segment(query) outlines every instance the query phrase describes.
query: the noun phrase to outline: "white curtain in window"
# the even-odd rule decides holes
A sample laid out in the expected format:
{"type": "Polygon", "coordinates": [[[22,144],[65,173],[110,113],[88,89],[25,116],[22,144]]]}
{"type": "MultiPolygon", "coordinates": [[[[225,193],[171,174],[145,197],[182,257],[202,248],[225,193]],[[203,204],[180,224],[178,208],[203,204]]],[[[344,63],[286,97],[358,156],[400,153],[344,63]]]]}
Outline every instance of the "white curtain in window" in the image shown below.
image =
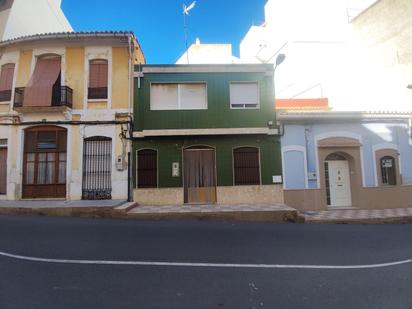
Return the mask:
{"type": "Polygon", "coordinates": [[[238,105],[252,104],[259,105],[259,91],[257,82],[240,82],[238,83],[234,82],[230,84],[230,99],[231,105],[238,105]]]}
{"type": "Polygon", "coordinates": [[[179,84],[180,90],[179,88],[180,98],[180,109],[189,110],[203,109],[207,109],[206,85],[202,83],[197,84],[196,83],[192,84],[179,84]]]}
{"type": "Polygon", "coordinates": [[[178,110],[178,84],[152,84],[150,90],[150,110],[178,110]]]}

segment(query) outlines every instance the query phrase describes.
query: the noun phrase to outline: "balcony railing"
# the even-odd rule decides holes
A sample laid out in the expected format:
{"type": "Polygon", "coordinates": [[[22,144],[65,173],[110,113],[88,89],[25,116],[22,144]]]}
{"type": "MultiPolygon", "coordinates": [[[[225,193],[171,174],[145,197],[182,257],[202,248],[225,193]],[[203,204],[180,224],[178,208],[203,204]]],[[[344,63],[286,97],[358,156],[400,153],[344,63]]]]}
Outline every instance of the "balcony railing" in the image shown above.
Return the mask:
{"type": "Polygon", "coordinates": [[[108,97],[108,88],[106,87],[99,87],[95,88],[93,87],[89,87],[88,90],[88,99],[107,99],[108,97]]]}
{"type": "MultiPolygon", "coordinates": [[[[38,107],[46,107],[48,106],[53,107],[67,107],[72,108],[73,91],[70,87],[66,86],[54,86],[52,92],[52,99],[49,106],[48,104],[47,106],[43,105],[38,107]]],[[[18,87],[20,88],[15,88],[14,107],[24,107],[24,93],[25,87],[18,87]]]]}
{"type": "Polygon", "coordinates": [[[0,102],[10,101],[11,99],[12,91],[10,90],[2,90],[4,91],[0,91],[0,102]]]}

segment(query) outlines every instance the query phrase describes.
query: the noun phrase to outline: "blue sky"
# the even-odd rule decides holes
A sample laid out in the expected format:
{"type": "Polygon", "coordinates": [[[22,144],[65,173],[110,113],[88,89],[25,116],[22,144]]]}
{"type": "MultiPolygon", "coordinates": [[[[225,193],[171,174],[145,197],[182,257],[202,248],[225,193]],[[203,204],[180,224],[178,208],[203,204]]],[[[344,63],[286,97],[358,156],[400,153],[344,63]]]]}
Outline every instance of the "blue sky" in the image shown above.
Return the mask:
{"type": "MultiPolygon", "coordinates": [[[[185,50],[182,8],[182,0],[121,0],[113,1],[105,0],[101,1],[91,0],[63,0],[62,7],[75,31],[102,30],[130,30],[134,32],[140,42],[148,63],[174,63],[185,50]]],[[[252,24],[259,24],[264,21],[264,5],[267,0],[197,0],[195,8],[191,11],[188,19],[189,31],[189,46],[198,36],[202,43],[232,43],[235,56],[239,54],[239,43],[252,24]]],[[[185,0],[186,5],[190,4],[193,0],[185,0]]]]}

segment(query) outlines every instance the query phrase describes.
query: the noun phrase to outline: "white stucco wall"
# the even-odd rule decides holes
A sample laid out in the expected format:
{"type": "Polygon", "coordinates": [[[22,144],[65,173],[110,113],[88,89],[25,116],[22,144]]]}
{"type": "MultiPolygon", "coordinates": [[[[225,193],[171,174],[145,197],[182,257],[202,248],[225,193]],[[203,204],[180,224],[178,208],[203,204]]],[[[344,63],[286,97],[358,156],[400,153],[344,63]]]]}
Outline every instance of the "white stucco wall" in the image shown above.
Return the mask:
{"type": "Polygon", "coordinates": [[[389,0],[379,1],[349,23],[348,18],[372,4],[374,0],[355,1],[327,0],[312,0],[308,1],[296,0],[287,1],[269,0],[265,7],[265,23],[261,26],[252,26],[242,41],[240,47],[240,61],[248,63],[269,62],[274,63],[278,53],[286,53],[286,60],[276,69],[275,81],[277,98],[313,98],[326,97],[334,110],[411,111],[412,90],[407,89],[407,85],[412,83],[412,67],[410,63],[410,33],[412,33],[412,23],[409,17],[412,12],[412,2],[408,0],[393,1],[389,0]]]}
{"type": "Polygon", "coordinates": [[[73,29],[60,8],[61,0],[38,0],[34,1],[20,0],[15,0],[9,14],[4,30],[2,40],[6,40],[22,36],[44,33],[73,31],[73,29]]]}
{"type": "Polygon", "coordinates": [[[240,60],[232,55],[232,44],[202,44],[198,38],[195,44],[192,44],[182,55],[176,62],[176,64],[188,64],[188,53],[189,55],[189,64],[225,64],[238,63],[240,60]]]}

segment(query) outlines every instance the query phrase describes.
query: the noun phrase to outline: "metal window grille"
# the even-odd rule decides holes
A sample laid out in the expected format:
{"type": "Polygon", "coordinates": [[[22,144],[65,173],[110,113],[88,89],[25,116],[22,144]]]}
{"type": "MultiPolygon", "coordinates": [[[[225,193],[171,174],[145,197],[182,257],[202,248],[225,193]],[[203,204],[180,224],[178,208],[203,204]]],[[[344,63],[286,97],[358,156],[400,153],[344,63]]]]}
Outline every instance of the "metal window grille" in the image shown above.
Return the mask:
{"type": "Polygon", "coordinates": [[[330,186],[329,171],[329,166],[328,162],[324,162],[325,175],[325,179],[326,195],[326,201],[328,206],[332,205],[331,204],[330,186]]]}
{"type": "Polygon", "coordinates": [[[112,189],[111,182],[112,158],[112,142],[111,138],[97,136],[95,137],[91,137],[84,140],[83,157],[83,172],[82,195],[82,199],[89,200],[96,200],[111,199],[111,193],[112,189]]]}
{"type": "Polygon", "coordinates": [[[149,149],[138,150],[137,161],[138,176],[137,183],[137,188],[157,188],[157,151],[149,149]]]}
{"type": "Polygon", "coordinates": [[[235,185],[260,185],[260,171],[259,152],[258,148],[248,147],[241,147],[243,148],[238,148],[233,151],[234,165],[234,173],[235,185]]]}
{"type": "Polygon", "coordinates": [[[386,156],[380,159],[381,167],[382,180],[382,184],[387,185],[396,185],[396,174],[395,159],[390,156],[386,156]]]}

